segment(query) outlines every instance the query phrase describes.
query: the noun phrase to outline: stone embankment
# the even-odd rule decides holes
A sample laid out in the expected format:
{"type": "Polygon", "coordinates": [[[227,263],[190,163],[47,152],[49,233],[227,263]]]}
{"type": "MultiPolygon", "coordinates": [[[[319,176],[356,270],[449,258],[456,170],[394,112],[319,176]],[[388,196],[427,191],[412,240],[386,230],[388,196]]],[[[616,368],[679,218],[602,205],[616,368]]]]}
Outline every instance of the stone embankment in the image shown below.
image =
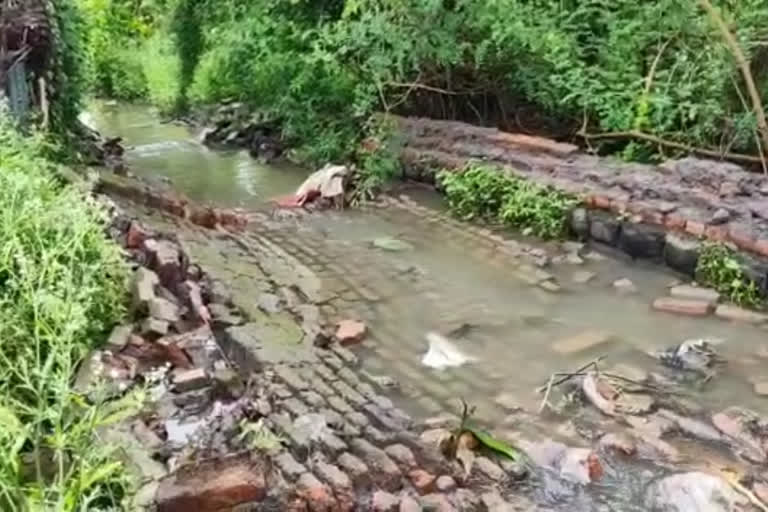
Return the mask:
{"type": "Polygon", "coordinates": [[[692,275],[702,241],[725,242],[742,252],[745,272],[755,281],[763,294],[768,293],[768,176],[747,172],[737,165],[694,158],[667,161],[659,166],[627,163],[583,153],[574,145],[455,122],[413,118],[396,118],[406,140],[403,155],[407,178],[434,183],[436,170],[445,169],[461,169],[468,161],[477,160],[499,166],[500,170],[583,198],[583,207],[572,212],[571,225],[577,235],[619,248],[634,257],[662,260],[675,269],[692,275]]]}

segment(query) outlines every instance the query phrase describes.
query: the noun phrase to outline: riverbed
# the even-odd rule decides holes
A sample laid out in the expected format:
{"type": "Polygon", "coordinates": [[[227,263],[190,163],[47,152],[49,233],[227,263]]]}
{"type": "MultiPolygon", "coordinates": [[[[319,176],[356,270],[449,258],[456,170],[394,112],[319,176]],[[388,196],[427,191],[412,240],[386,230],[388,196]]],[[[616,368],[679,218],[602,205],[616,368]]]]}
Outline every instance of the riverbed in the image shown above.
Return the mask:
{"type": "MultiPolygon", "coordinates": [[[[574,370],[601,356],[604,371],[622,365],[642,374],[670,375],[648,353],[692,339],[711,339],[728,364],[707,382],[701,380],[682,386],[692,399],[711,411],[739,404],[766,415],[768,399],[755,394],[752,383],[764,379],[766,329],[758,326],[725,322],[716,318],[688,318],[652,311],[649,304],[682,278],[664,268],[626,258],[597,247],[579,248],[577,259],[572,246],[539,243],[510,232],[498,233],[449,219],[437,193],[415,185],[401,189],[402,198],[382,207],[326,212],[266,221],[240,235],[245,243],[282,254],[311,273],[322,296],[318,303],[329,320],[359,319],[366,323],[369,335],[356,350],[364,372],[371,376],[386,375],[395,381],[392,398],[416,420],[448,412],[457,414],[460,398],[477,407],[476,416],[497,432],[521,428],[512,417],[517,407],[534,412],[539,410],[543,396],[535,391],[553,372],[574,370]],[[454,342],[472,361],[458,368],[438,370],[422,365],[427,333],[458,331],[454,342]],[[531,262],[538,256],[552,260],[544,269],[531,262]],[[541,272],[546,273],[555,287],[542,286],[541,272]],[[623,280],[633,286],[616,286],[623,280]]],[[[215,152],[198,143],[195,131],[185,126],[161,123],[148,108],[103,105],[92,113],[95,125],[107,135],[123,137],[128,149],[125,162],[138,177],[164,181],[194,200],[220,206],[262,209],[272,197],[292,193],[309,172],[294,165],[262,165],[242,151],[215,152]]],[[[216,240],[181,234],[198,258],[219,269],[244,302],[259,302],[259,290],[250,288],[246,277],[261,272],[237,254],[222,257],[228,246],[212,247],[216,240]]],[[[546,413],[530,436],[555,437],[576,443],[579,412],[570,417],[567,409],[556,414],[546,413]]]]}

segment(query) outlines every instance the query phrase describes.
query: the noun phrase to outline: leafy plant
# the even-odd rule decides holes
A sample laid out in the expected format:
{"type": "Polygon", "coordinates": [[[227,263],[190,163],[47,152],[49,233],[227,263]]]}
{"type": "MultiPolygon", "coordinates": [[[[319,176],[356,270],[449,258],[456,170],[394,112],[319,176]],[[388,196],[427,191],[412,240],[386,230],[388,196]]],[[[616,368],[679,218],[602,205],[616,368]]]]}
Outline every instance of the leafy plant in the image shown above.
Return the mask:
{"type": "Polygon", "coordinates": [[[241,431],[237,439],[245,442],[249,449],[269,453],[275,452],[282,448],[286,440],[283,436],[278,435],[274,433],[264,424],[263,419],[260,419],[256,422],[250,422],[246,420],[242,420],[240,424],[241,431]]]}
{"type": "Polygon", "coordinates": [[[696,270],[696,278],[700,283],[712,287],[721,293],[732,302],[739,305],[756,308],[764,305],[757,284],[745,274],[742,264],[733,251],[723,244],[715,243],[706,243],[700,252],[696,270]]]}
{"type": "Polygon", "coordinates": [[[104,339],[107,330],[123,317],[126,269],[118,248],[104,237],[106,214],[94,201],[72,187],[63,187],[55,176],[55,164],[43,157],[47,149],[40,134],[21,135],[0,111],[0,256],[0,452],[0,509],[9,511],[52,510],[60,511],[99,510],[118,505],[128,484],[120,465],[111,456],[111,448],[95,442],[95,428],[120,417],[113,404],[89,404],[72,391],[71,383],[78,364],[96,341],[104,339]]]}
{"type": "Polygon", "coordinates": [[[541,186],[523,179],[504,174],[500,169],[483,165],[472,164],[460,172],[443,171],[438,174],[438,179],[445,193],[451,210],[463,219],[479,219],[500,222],[512,227],[527,229],[534,235],[546,238],[556,238],[565,235],[567,224],[567,215],[575,203],[575,199],[553,189],[541,186]]]}
{"type": "Polygon", "coordinates": [[[523,453],[513,446],[493,436],[478,426],[471,418],[475,411],[475,407],[471,407],[462,399],[462,412],[460,424],[448,437],[440,440],[440,449],[447,458],[459,460],[464,467],[465,475],[469,475],[475,458],[475,452],[481,448],[497,455],[519,463],[524,462],[523,453]]]}

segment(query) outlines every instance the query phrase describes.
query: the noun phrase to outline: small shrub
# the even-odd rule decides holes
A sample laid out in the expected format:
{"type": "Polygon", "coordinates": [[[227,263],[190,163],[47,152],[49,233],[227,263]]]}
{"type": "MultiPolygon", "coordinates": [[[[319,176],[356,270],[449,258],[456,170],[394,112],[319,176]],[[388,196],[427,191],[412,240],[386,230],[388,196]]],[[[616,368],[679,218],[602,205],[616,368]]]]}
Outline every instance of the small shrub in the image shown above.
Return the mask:
{"type": "Polygon", "coordinates": [[[363,199],[368,196],[373,196],[376,192],[399,176],[402,170],[400,159],[400,154],[403,144],[402,135],[398,133],[396,124],[388,116],[374,116],[369,120],[364,129],[368,136],[362,143],[357,155],[357,159],[360,165],[359,179],[356,185],[356,199],[363,199]]]}
{"type": "Polygon", "coordinates": [[[466,220],[470,220],[478,218],[485,220],[497,220],[500,212],[508,195],[513,187],[513,182],[498,171],[480,166],[471,166],[460,172],[444,171],[438,174],[438,179],[446,195],[450,208],[454,214],[466,220]]]}
{"type": "Polygon", "coordinates": [[[733,251],[724,245],[717,243],[709,243],[704,245],[699,257],[696,270],[696,277],[699,282],[720,292],[732,302],[741,306],[756,308],[764,304],[759,293],[757,284],[745,274],[741,263],[733,251]]]}
{"type": "Polygon", "coordinates": [[[480,218],[489,221],[497,221],[511,227],[530,230],[532,234],[544,238],[560,238],[566,233],[568,213],[575,204],[575,199],[549,187],[545,187],[526,180],[505,175],[498,169],[480,165],[471,165],[462,172],[440,172],[438,177],[447,197],[450,208],[454,213],[464,219],[480,218]]]}

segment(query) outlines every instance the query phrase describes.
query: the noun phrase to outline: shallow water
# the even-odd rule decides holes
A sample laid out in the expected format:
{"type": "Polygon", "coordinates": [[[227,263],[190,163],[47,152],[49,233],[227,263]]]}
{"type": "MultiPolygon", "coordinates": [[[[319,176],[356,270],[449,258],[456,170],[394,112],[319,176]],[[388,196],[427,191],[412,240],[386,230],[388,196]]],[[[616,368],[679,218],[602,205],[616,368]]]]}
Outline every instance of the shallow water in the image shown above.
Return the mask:
{"type": "Polygon", "coordinates": [[[199,132],[183,125],[172,123],[163,123],[152,109],[144,106],[97,102],[92,104],[86,116],[87,121],[110,136],[121,136],[128,150],[125,159],[132,172],[141,177],[168,181],[177,189],[195,201],[204,201],[232,207],[237,206],[247,207],[263,204],[267,199],[294,191],[308,174],[306,170],[286,162],[274,165],[265,165],[260,163],[243,150],[213,151],[199,142],[199,132]]]}
{"type": "MultiPolygon", "coordinates": [[[[768,378],[765,361],[757,355],[768,333],[764,328],[726,322],[713,318],[696,319],[653,312],[649,305],[653,299],[666,294],[666,287],[680,277],[659,266],[628,260],[620,255],[605,253],[580,265],[561,263],[546,268],[563,288],[555,294],[524,282],[518,275],[531,266],[468,234],[466,226],[441,216],[440,199],[435,193],[416,187],[408,193],[427,210],[394,208],[317,213],[295,222],[276,223],[276,227],[258,226],[252,237],[266,237],[316,273],[325,284],[340,283],[338,295],[324,306],[336,318],[361,317],[369,325],[370,335],[359,350],[364,370],[373,375],[389,375],[401,383],[400,405],[417,418],[458,410],[459,397],[477,406],[477,415],[501,434],[521,427],[497,401],[499,395],[510,395],[515,403],[535,413],[543,397],[534,391],[556,371],[572,371],[599,356],[605,357],[601,370],[623,363],[651,372],[666,373],[646,352],[671,346],[692,338],[722,338],[718,350],[729,362],[707,385],[683,388],[708,409],[717,410],[732,405],[747,406],[762,414],[768,413],[768,399],[755,395],[750,380],[768,378]],[[427,349],[426,332],[444,332],[464,323],[471,326],[456,344],[478,360],[459,368],[436,370],[424,367],[420,361],[427,349]],[[589,349],[564,355],[553,347],[559,341],[589,331],[609,332],[611,341],[589,349]],[[409,244],[404,250],[388,251],[374,246],[373,240],[389,237],[409,244]],[[620,278],[629,278],[637,288],[636,293],[620,294],[611,283],[620,278]],[[597,276],[587,284],[574,283],[573,273],[588,270],[597,276]]],[[[203,148],[187,128],[160,123],[146,108],[121,106],[118,110],[106,106],[94,114],[97,126],[109,135],[122,135],[130,146],[126,160],[135,174],[147,177],[164,176],[193,199],[225,205],[258,207],[271,197],[292,192],[307,173],[294,167],[260,165],[244,152],[218,153],[203,148]]],[[[628,510],[646,480],[618,465],[597,494],[602,510],[628,510]]],[[[580,420],[578,411],[571,417],[544,418],[528,435],[555,436],[577,445],[580,441],[574,430],[562,426],[580,420]]],[[[585,498],[582,510],[595,510],[593,498],[585,498]]],[[[689,455],[694,460],[700,448],[693,447],[689,455]]]]}

